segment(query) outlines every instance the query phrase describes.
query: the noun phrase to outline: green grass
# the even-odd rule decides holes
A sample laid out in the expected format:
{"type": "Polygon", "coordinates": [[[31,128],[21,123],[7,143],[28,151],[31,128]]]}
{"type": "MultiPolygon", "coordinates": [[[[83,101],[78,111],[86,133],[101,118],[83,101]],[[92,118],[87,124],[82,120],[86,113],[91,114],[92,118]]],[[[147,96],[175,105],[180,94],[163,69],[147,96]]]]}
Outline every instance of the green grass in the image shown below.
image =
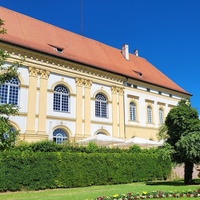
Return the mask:
{"type": "MultiPolygon", "coordinates": [[[[197,180],[197,184],[193,185],[185,186],[182,181],[173,181],[157,182],[141,183],[137,183],[117,185],[95,186],[80,188],[57,189],[48,190],[32,191],[9,192],[4,193],[0,193],[0,200],[80,200],[93,199],[100,196],[105,196],[117,194],[125,194],[129,192],[137,193],[137,192],[141,193],[144,191],[148,192],[155,191],[186,191],[190,189],[192,190],[200,188],[199,180],[197,180]]],[[[180,198],[183,199],[189,199],[187,198],[180,198]]]]}

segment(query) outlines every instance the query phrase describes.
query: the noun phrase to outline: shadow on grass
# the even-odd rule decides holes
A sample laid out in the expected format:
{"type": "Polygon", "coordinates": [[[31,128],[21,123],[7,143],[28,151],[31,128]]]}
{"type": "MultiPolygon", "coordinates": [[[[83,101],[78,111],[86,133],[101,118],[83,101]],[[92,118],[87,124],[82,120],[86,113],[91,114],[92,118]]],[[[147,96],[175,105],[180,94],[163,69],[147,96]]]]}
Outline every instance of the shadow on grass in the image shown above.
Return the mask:
{"type": "MultiPolygon", "coordinates": [[[[146,182],[146,185],[152,186],[159,185],[174,186],[183,186],[185,185],[183,180],[177,180],[173,181],[150,181],[146,182]]],[[[193,179],[194,183],[190,185],[200,185],[200,180],[198,179],[194,179],[194,181],[193,179]]]]}

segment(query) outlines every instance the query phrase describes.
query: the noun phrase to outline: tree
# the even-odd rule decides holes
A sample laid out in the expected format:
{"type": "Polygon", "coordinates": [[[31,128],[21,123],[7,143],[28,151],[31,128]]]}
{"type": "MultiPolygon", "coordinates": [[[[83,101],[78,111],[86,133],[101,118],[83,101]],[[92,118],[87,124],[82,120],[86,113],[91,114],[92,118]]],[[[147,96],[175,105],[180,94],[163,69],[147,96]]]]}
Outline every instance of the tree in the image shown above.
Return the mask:
{"type": "Polygon", "coordinates": [[[166,118],[164,126],[160,130],[160,135],[165,136],[166,140],[166,146],[164,146],[165,152],[170,152],[170,156],[173,162],[181,164],[184,163],[184,184],[192,184],[192,176],[194,164],[200,163],[200,122],[197,110],[192,108],[189,100],[184,99],[179,102],[177,106],[171,109],[166,118]]]}
{"type": "MultiPolygon", "coordinates": [[[[9,117],[12,115],[16,115],[18,112],[18,107],[14,105],[6,104],[2,104],[1,101],[0,102],[0,150],[3,150],[8,148],[14,145],[16,138],[18,134],[18,131],[14,130],[12,126],[10,125],[9,121],[9,117]]],[[[9,54],[4,51],[1,48],[0,51],[0,89],[1,91],[1,86],[8,81],[15,77],[18,77],[18,73],[17,71],[19,64],[20,63],[16,63],[9,65],[5,65],[5,63],[9,56],[9,54]]],[[[4,21],[0,19],[0,34],[6,34],[6,31],[4,27],[4,21]]],[[[0,95],[0,100],[1,100],[2,97],[0,95]]]]}

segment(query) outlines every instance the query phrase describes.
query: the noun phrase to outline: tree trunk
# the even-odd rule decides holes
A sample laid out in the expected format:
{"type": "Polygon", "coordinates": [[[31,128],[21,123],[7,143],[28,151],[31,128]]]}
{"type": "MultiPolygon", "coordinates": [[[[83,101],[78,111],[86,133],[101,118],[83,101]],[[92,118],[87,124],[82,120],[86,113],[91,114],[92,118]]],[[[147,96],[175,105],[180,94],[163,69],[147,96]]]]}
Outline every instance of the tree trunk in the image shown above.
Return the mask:
{"type": "Polygon", "coordinates": [[[192,179],[193,169],[194,164],[192,162],[188,161],[185,162],[184,171],[184,182],[186,185],[191,184],[193,183],[192,179]]]}

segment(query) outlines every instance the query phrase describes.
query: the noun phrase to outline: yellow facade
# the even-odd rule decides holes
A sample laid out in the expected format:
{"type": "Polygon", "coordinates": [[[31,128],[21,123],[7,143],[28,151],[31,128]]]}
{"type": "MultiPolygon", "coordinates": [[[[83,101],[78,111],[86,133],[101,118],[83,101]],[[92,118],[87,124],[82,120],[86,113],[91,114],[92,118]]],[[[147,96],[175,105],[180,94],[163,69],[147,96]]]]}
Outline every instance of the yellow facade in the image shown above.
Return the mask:
{"type": "Polygon", "coordinates": [[[128,139],[135,136],[141,137],[149,139],[157,140],[156,136],[159,126],[159,110],[161,107],[165,118],[171,108],[176,105],[181,98],[187,98],[188,95],[165,88],[149,84],[133,79],[129,81],[129,85],[124,84],[124,77],[120,75],[89,67],[89,66],[39,53],[29,50],[9,45],[4,43],[0,43],[0,48],[7,51],[10,55],[8,62],[12,63],[20,60],[23,56],[25,60],[19,70],[20,91],[19,106],[21,105],[19,112],[19,116],[13,116],[10,120],[14,127],[20,131],[20,139],[25,140],[29,142],[43,140],[53,140],[53,132],[57,129],[63,129],[67,134],[67,140],[74,141],[91,136],[100,132],[115,137],[123,139],[128,139]],[[56,112],[52,109],[54,96],[54,90],[57,85],[62,85],[67,87],[70,95],[70,110],[67,112],[56,112]],[[95,117],[96,102],[95,98],[98,93],[103,94],[107,100],[107,117],[95,117]],[[132,101],[135,106],[135,120],[130,120],[130,110],[129,106],[132,101]],[[148,123],[147,109],[149,105],[152,110],[151,123],[148,123]],[[159,93],[161,91],[164,95],[159,93]],[[132,86],[137,85],[138,87],[132,86]]]}

